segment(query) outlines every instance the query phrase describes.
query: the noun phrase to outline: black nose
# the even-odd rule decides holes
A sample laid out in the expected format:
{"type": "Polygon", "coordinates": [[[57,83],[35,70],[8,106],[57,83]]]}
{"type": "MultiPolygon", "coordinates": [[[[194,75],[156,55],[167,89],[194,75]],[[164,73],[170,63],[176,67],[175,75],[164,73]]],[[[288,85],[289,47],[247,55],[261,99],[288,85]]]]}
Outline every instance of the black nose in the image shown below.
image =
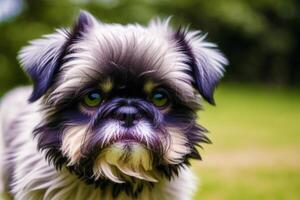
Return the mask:
{"type": "Polygon", "coordinates": [[[121,121],[123,126],[128,127],[135,125],[142,117],[138,110],[134,107],[130,106],[124,106],[120,108],[115,112],[114,118],[120,121],[121,121]]]}

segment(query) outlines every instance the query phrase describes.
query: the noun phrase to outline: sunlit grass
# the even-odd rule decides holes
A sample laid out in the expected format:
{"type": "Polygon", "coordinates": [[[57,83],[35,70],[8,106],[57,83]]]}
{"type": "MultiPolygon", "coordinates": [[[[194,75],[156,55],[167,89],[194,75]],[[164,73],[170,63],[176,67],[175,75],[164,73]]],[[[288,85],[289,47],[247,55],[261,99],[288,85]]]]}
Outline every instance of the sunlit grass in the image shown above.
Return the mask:
{"type": "Polygon", "coordinates": [[[276,89],[272,88],[255,87],[230,85],[226,85],[226,86],[218,88],[216,95],[217,106],[213,107],[206,105],[205,108],[206,111],[200,113],[200,122],[211,131],[211,138],[213,139],[216,148],[231,148],[259,145],[268,146],[299,145],[300,143],[299,125],[300,121],[300,92],[276,89]]]}
{"type": "Polygon", "coordinates": [[[299,200],[300,176],[300,171],[295,169],[259,169],[249,169],[237,170],[229,174],[221,170],[203,169],[201,173],[202,180],[202,184],[201,188],[195,196],[197,200],[241,200],[299,200]]]}
{"type": "Polygon", "coordinates": [[[205,146],[204,150],[201,151],[204,157],[202,162],[194,162],[194,168],[201,181],[201,185],[194,199],[201,200],[205,199],[214,200],[251,200],[255,199],[260,200],[295,200],[300,198],[300,128],[298,127],[300,122],[300,93],[295,90],[287,90],[264,87],[252,86],[241,86],[232,84],[219,87],[216,94],[217,107],[212,107],[205,104],[205,111],[200,113],[200,123],[210,130],[210,137],[214,144],[205,146]]]}

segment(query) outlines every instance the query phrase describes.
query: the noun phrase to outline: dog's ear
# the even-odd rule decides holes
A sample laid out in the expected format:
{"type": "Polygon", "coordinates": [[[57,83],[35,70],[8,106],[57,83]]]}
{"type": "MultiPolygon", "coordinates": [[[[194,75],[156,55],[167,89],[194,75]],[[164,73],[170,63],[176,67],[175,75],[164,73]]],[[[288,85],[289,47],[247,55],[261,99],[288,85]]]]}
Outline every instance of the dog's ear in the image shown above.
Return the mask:
{"type": "Polygon", "coordinates": [[[49,35],[45,35],[43,38],[31,41],[29,45],[21,49],[19,53],[18,58],[23,68],[32,80],[34,85],[32,93],[29,100],[31,102],[38,100],[47,90],[53,82],[55,75],[59,72],[60,68],[64,61],[63,59],[68,51],[68,47],[73,43],[74,43],[82,37],[84,33],[88,31],[90,27],[94,26],[97,22],[92,15],[85,11],[81,11],[72,29],[70,30],[58,30],[54,33],[49,35]]]}
{"type": "Polygon", "coordinates": [[[220,51],[216,49],[216,45],[205,41],[205,35],[201,35],[200,32],[194,31],[189,32],[185,29],[179,28],[175,34],[175,39],[178,44],[180,48],[188,57],[187,63],[191,66],[191,71],[194,81],[195,86],[204,99],[210,103],[214,105],[215,104],[214,97],[214,92],[215,88],[222,77],[223,77],[224,70],[223,66],[228,64],[227,60],[220,51]]]}

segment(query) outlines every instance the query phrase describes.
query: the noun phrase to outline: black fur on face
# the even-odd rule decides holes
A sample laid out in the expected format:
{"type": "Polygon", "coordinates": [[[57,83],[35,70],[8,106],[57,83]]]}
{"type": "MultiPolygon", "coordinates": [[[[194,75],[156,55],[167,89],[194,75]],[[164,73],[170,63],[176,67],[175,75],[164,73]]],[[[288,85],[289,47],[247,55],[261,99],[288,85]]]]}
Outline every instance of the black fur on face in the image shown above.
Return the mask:
{"type": "MultiPolygon", "coordinates": [[[[95,179],[93,168],[98,155],[107,147],[117,140],[124,140],[126,144],[126,138],[116,138],[101,145],[104,140],[101,128],[111,120],[114,119],[116,111],[124,106],[130,101],[131,106],[137,109],[143,120],[150,124],[151,128],[155,134],[147,145],[146,140],[140,138],[133,135],[128,144],[129,148],[131,140],[135,140],[145,145],[150,152],[153,159],[153,166],[156,173],[169,179],[178,174],[178,170],[183,166],[189,164],[189,158],[197,159],[201,158],[196,148],[201,143],[208,143],[211,141],[203,134],[207,131],[196,123],[196,111],[200,108],[198,104],[191,105],[187,105],[178,98],[176,92],[168,89],[171,99],[167,109],[161,110],[148,100],[148,96],[142,85],[147,82],[147,78],[141,78],[135,79],[131,76],[130,81],[122,79],[116,79],[112,81],[114,86],[108,94],[107,92],[105,101],[96,110],[91,113],[82,112],[80,105],[83,95],[88,88],[83,87],[81,91],[66,97],[57,105],[47,104],[46,97],[44,101],[45,105],[44,109],[46,117],[35,131],[35,135],[38,140],[38,149],[46,151],[47,159],[51,160],[58,169],[66,166],[71,172],[76,174],[88,183],[92,183],[104,187],[105,183],[110,183],[115,189],[113,190],[120,191],[116,188],[126,188],[133,184],[133,179],[126,179],[126,185],[114,183],[105,177],[99,179],[95,179]],[[76,164],[68,165],[70,158],[63,154],[62,149],[63,138],[68,128],[83,125],[87,126],[89,131],[85,133],[80,149],[82,156],[76,164]],[[173,145],[170,141],[170,135],[165,127],[173,127],[178,128],[181,132],[182,136],[187,138],[186,146],[191,150],[187,152],[182,152],[182,157],[181,162],[174,164],[167,163],[163,158],[170,147],[165,145],[173,145]],[[168,143],[162,143],[161,138],[165,138],[168,143]]],[[[153,183],[145,181],[140,181],[141,187],[145,184],[151,186],[153,183]]],[[[138,193],[131,187],[131,195],[138,193]]],[[[167,86],[161,85],[159,87],[167,88],[167,86]]]]}

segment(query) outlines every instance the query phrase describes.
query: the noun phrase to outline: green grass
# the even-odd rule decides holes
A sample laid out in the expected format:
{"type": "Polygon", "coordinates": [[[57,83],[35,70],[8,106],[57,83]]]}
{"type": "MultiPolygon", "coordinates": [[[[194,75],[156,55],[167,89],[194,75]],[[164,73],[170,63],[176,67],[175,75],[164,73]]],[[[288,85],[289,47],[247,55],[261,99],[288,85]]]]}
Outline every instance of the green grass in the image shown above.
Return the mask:
{"type": "Polygon", "coordinates": [[[243,86],[232,84],[228,84],[218,88],[216,93],[217,107],[212,107],[206,104],[205,111],[199,113],[200,123],[210,130],[210,137],[214,144],[205,146],[204,150],[201,150],[203,157],[203,162],[194,162],[193,169],[200,176],[201,183],[194,199],[225,200],[251,200],[255,199],[260,200],[292,200],[300,199],[300,112],[300,92],[293,90],[254,86],[243,86]]]}
{"type": "Polygon", "coordinates": [[[235,171],[234,173],[229,175],[223,172],[216,170],[212,170],[206,169],[201,173],[202,179],[202,185],[197,194],[195,199],[222,200],[284,200],[298,200],[300,196],[299,187],[300,189],[300,171],[298,170],[282,169],[278,170],[262,169],[247,169],[235,171]]]}

